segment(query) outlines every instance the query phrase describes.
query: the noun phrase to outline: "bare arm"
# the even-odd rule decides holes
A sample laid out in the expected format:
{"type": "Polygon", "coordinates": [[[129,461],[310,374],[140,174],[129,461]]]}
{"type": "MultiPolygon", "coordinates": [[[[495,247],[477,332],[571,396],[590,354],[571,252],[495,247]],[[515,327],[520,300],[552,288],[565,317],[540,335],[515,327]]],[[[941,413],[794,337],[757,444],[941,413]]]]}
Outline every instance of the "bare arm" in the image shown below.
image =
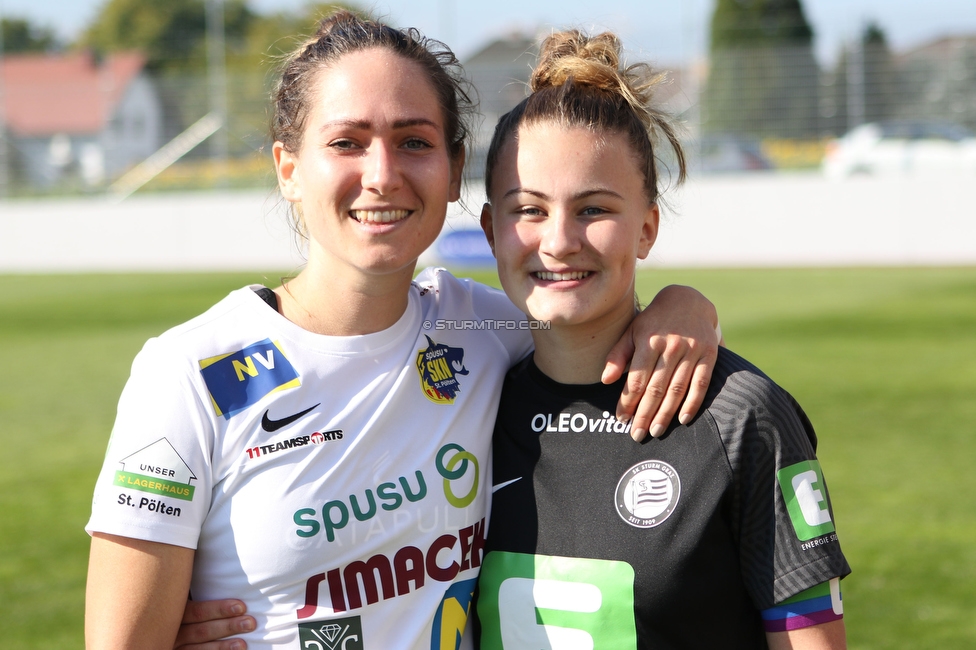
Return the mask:
{"type": "Polygon", "coordinates": [[[86,595],[85,636],[88,650],[131,648],[135,650],[169,650],[173,648],[189,591],[194,551],[183,547],[97,533],[92,538],[86,595]]]}
{"type": "Polygon", "coordinates": [[[704,399],[721,342],[718,332],[718,317],[714,305],[694,288],[672,285],[661,290],[650,304],[636,318],[621,340],[609,353],[603,383],[611,383],[620,377],[629,364],[628,379],[617,408],[617,419],[633,417],[632,436],[639,441],[649,431],[656,436],[661,435],[681,407],[680,422],[687,423],[697,413],[704,399]]]}
{"type": "Polygon", "coordinates": [[[767,632],[766,636],[770,650],[847,650],[846,633],[843,619],[790,631],[780,632],[767,632]]]}

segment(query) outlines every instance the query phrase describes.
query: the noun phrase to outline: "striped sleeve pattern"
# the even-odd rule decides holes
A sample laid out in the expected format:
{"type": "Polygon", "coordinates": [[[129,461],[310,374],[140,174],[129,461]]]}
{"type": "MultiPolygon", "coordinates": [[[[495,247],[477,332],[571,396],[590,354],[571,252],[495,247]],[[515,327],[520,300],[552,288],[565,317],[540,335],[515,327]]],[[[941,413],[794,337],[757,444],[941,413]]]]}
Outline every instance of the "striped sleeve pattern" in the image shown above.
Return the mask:
{"type": "Polygon", "coordinates": [[[743,580],[758,610],[768,609],[800,592],[851,572],[835,535],[816,544],[803,543],[797,536],[776,478],[777,471],[798,463],[815,459],[816,436],[808,419],[794,399],[759,370],[737,355],[722,348],[714,373],[721,380],[712,382],[713,394],[706,399],[708,411],[725,446],[733,481],[731,512],[733,534],[738,542],[743,580]]]}

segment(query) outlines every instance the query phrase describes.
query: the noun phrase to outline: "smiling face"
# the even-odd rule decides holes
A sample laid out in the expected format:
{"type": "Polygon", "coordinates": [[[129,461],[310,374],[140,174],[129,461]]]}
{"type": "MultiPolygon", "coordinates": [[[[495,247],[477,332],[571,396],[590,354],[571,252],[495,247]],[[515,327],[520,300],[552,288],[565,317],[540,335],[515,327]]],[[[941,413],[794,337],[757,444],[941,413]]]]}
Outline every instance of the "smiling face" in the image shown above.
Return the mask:
{"type": "Polygon", "coordinates": [[[657,235],[658,208],[647,199],[643,178],[624,136],[617,134],[598,134],[586,129],[545,122],[521,126],[516,138],[510,138],[500,151],[489,192],[490,203],[483,210],[482,223],[497,260],[499,276],[507,295],[531,318],[551,322],[553,327],[586,327],[598,331],[629,323],[634,314],[634,278],[637,259],[646,257],[657,235]]]}
{"type": "Polygon", "coordinates": [[[420,65],[379,47],[348,53],[316,73],[300,151],[288,151],[280,141],[275,143],[273,150],[280,188],[285,199],[299,205],[309,240],[309,267],[319,267],[343,287],[345,280],[374,282],[384,277],[410,281],[418,256],[435,240],[443,224],[448,201],[458,200],[463,156],[453,161],[448,153],[443,114],[431,84],[420,65]]]}

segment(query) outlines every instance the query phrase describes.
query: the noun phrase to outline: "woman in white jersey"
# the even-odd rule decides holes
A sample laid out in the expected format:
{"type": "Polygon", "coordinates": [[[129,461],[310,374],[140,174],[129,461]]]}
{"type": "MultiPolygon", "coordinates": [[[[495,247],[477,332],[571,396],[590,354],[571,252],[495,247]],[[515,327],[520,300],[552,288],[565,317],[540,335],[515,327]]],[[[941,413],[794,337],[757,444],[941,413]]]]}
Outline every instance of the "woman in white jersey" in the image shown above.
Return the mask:
{"type": "Polygon", "coordinates": [[[608,418],[618,388],[601,383],[604,356],[635,317],[635,262],[646,257],[657,237],[660,195],[654,147],[671,145],[684,176],[683,154],[668,120],[652,103],[656,77],[646,65],[621,66],[619,40],[610,32],[591,37],[574,30],[554,33],[545,42],[531,80],[532,94],[499,121],[487,156],[486,193],[482,220],[506,294],[531,318],[552,323],[549,329],[532,331],[535,352],[513,368],[505,379],[494,437],[493,502],[477,603],[482,650],[572,647],[649,649],[845,648],[838,579],[850,573],[835,532],[827,489],[815,454],[816,438],[811,425],[793,398],[745,360],[721,348],[702,413],[685,424],[671,423],[665,436],[637,444],[608,418]]]}
{"type": "MultiPolygon", "coordinates": [[[[292,647],[404,648],[459,647],[483,550],[488,500],[490,437],[504,372],[531,349],[522,314],[501,293],[433,269],[413,278],[416,260],[441,230],[448,202],[459,198],[464,152],[463,100],[453,55],[416,34],[338,12],[287,63],[274,97],[273,152],[281,193],[293,205],[308,243],[308,264],[295,278],[274,290],[250,286],[234,292],[204,314],[148,342],[135,361],[122,397],[87,528],[93,536],[86,605],[86,638],[89,648],[172,648],[188,592],[201,601],[232,595],[246,602],[257,629],[244,637],[251,648],[292,647]],[[486,324],[475,329],[440,327],[462,321],[486,324]]],[[[639,321],[637,374],[621,408],[635,410],[634,387],[651,385],[649,400],[637,407],[633,431],[660,430],[671,420],[690,381],[681,417],[688,420],[703,397],[701,386],[711,371],[713,308],[692,291],[672,290],[639,321]],[[675,329],[695,336],[659,335],[675,329]]],[[[616,351],[608,380],[621,374],[629,342],[616,351]]]]}

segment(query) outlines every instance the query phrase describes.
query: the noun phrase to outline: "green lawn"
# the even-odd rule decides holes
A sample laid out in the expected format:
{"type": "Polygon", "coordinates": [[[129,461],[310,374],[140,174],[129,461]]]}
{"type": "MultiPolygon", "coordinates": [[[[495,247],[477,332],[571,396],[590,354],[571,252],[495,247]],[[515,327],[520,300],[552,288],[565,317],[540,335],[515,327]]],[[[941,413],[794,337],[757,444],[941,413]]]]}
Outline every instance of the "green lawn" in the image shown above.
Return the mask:
{"type": "MultiPolygon", "coordinates": [[[[818,429],[821,459],[833,497],[839,535],[855,573],[844,583],[850,648],[976,648],[976,451],[976,269],[862,269],[858,270],[747,270],[643,272],[639,290],[645,301],[663,284],[677,282],[700,287],[718,306],[728,346],[752,360],[797,397],[818,429]]],[[[0,375],[0,441],[5,457],[0,479],[0,618],[4,634],[3,648],[82,648],[83,598],[88,539],[83,530],[91,493],[130,361],[145,339],[205,309],[233,288],[252,282],[276,284],[277,274],[0,276],[0,359],[8,371],[0,375]]]]}

